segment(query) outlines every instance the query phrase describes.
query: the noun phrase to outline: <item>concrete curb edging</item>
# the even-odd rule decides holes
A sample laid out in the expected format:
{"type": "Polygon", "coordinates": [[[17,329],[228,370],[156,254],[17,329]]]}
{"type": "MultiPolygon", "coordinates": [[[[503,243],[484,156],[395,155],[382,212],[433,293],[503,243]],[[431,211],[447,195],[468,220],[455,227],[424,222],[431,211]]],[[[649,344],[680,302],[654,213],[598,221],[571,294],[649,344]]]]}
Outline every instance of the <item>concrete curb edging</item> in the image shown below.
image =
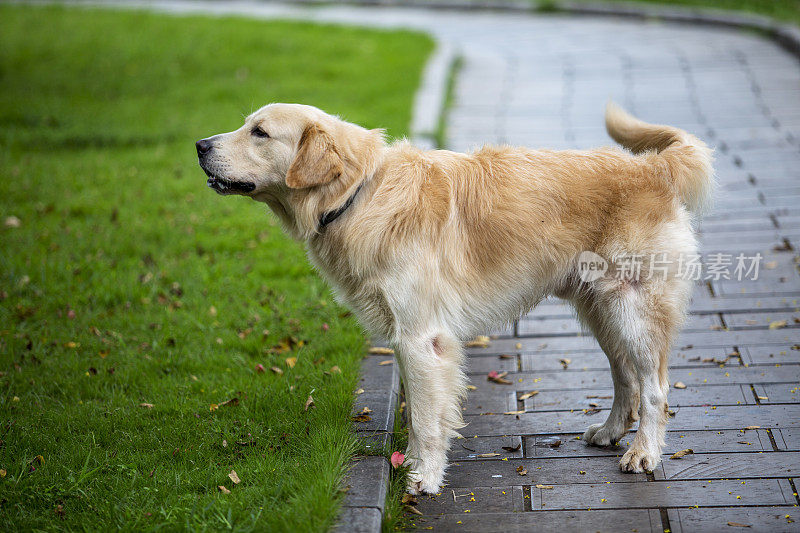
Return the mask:
{"type": "MultiPolygon", "coordinates": [[[[391,355],[367,355],[362,361],[358,387],[360,392],[356,397],[353,410],[354,415],[362,412],[366,406],[371,410],[369,422],[355,422],[357,436],[366,442],[366,447],[381,452],[391,446],[394,418],[400,391],[400,382],[399,371],[391,355]]],[[[381,531],[383,514],[390,477],[390,464],[384,455],[365,455],[355,457],[343,484],[347,491],[335,530],[340,532],[373,533],[381,531]]]]}
{"type": "Polygon", "coordinates": [[[440,119],[444,110],[449,71],[456,55],[453,44],[437,40],[435,49],[428,61],[424,70],[420,86],[415,97],[411,124],[410,129],[412,142],[419,147],[427,150],[437,148],[435,138],[440,119]]]}

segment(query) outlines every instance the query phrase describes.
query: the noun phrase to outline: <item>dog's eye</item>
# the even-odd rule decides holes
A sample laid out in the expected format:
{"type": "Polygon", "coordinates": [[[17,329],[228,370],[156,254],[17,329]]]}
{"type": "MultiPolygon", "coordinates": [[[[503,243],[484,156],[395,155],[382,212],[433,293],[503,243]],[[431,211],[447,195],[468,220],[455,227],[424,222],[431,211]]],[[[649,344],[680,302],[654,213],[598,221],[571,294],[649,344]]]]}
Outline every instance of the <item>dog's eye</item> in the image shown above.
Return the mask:
{"type": "Polygon", "coordinates": [[[251,135],[258,137],[264,138],[268,138],[269,134],[262,129],[261,127],[257,126],[251,130],[251,135]]]}

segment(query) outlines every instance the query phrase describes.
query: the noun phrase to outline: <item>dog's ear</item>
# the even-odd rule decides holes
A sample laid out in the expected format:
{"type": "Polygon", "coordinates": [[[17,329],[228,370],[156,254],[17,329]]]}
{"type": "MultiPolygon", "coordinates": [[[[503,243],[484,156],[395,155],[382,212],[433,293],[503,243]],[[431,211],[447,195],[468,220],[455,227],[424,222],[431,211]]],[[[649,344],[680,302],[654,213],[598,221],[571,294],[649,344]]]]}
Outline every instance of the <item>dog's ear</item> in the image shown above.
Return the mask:
{"type": "Polygon", "coordinates": [[[305,188],[325,184],[339,177],[344,169],[344,164],[331,135],[317,124],[313,123],[306,127],[300,139],[297,153],[286,175],[286,183],[288,187],[295,189],[305,188]]]}

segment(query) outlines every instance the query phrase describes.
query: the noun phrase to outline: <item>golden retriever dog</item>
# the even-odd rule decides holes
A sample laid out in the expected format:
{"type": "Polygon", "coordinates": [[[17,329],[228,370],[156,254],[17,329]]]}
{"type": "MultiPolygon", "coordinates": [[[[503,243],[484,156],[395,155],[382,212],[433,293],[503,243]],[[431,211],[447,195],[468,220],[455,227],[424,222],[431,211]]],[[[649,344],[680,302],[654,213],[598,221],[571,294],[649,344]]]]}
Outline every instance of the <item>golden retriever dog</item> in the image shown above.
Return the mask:
{"type": "Polygon", "coordinates": [[[555,151],[491,145],[468,154],[442,150],[424,151],[404,141],[386,144],[382,130],[368,130],[306,105],[271,103],[249,116],[241,128],[196,142],[199,162],[208,177],[208,186],[223,195],[239,194],[267,204],[291,236],[305,243],[310,260],[335,291],[338,300],[352,309],[365,327],[393,344],[405,387],[409,425],[408,459],[410,493],[437,493],[443,483],[449,443],[463,424],[460,405],[467,391],[462,341],[498,324],[513,321],[550,294],[571,301],[581,322],[592,332],[609,359],[614,385],[613,405],[606,422],[589,427],[583,437],[588,445],[614,444],[639,420],[638,432],[619,463],[623,472],[651,471],[659,462],[668,414],[668,357],[685,315],[693,283],[680,273],[681,259],[698,251],[692,224],[711,199],[714,181],[711,150],[698,138],[673,127],[646,124],[610,103],[606,111],[607,132],[627,150],[608,148],[583,151],[555,151]],[[587,251],[616,265],[588,278],[581,271],[587,251]],[[642,257],[640,269],[618,267],[614,258],[642,257]]]}

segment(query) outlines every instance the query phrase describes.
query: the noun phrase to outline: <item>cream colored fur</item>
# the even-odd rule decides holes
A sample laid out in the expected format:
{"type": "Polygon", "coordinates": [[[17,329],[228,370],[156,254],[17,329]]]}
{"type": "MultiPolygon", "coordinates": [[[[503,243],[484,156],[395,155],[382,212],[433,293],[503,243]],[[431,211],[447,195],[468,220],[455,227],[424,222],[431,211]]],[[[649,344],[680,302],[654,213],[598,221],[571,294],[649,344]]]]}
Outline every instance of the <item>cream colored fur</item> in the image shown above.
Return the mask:
{"type": "Polygon", "coordinates": [[[436,493],[443,482],[449,441],[463,425],[460,406],[467,390],[461,341],[483,332],[492,325],[514,320],[551,293],[573,302],[580,320],[593,332],[610,361],[616,394],[607,422],[590,427],[583,437],[588,444],[605,445],[617,442],[638,418],[640,425],[632,444],[619,463],[623,471],[640,472],[654,468],[659,461],[667,415],[667,357],[683,320],[693,283],[678,276],[674,268],[646,279],[616,276],[612,271],[593,283],[580,281],[575,258],[586,249],[609,259],[624,254],[665,254],[677,264],[678,256],[697,252],[691,217],[709,203],[713,184],[711,151],[698,139],[676,128],[646,124],[610,104],[606,117],[610,135],[632,151],[608,148],[585,151],[553,151],[504,146],[485,147],[470,154],[421,150],[403,141],[386,145],[381,130],[367,130],[308,106],[272,103],[250,116],[239,130],[206,139],[212,148],[199,158],[207,174],[255,186],[251,198],[269,204],[289,234],[306,244],[310,260],[370,332],[387,338],[394,345],[406,390],[410,427],[407,460],[411,467],[409,491],[436,493]],[[339,207],[363,184],[350,209],[324,229],[317,227],[320,214],[339,207]]]}

